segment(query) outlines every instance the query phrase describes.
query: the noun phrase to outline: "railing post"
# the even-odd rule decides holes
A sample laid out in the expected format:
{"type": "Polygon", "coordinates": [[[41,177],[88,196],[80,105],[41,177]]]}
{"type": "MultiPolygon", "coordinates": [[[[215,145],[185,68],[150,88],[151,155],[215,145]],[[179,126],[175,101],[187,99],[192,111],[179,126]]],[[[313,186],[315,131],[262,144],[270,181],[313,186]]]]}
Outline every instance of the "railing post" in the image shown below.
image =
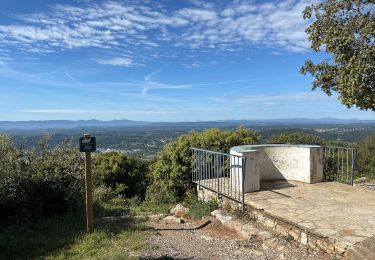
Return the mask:
{"type": "Polygon", "coordinates": [[[246,174],[245,176],[246,166],[246,157],[245,157],[243,158],[242,159],[242,188],[241,186],[242,192],[242,209],[244,212],[245,208],[245,197],[244,188],[245,178],[246,174]]]}
{"type": "Polygon", "coordinates": [[[356,150],[354,149],[352,149],[352,158],[351,173],[351,185],[353,185],[354,179],[354,170],[355,158],[355,154],[356,150]]]}
{"type": "Polygon", "coordinates": [[[201,189],[200,184],[202,171],[201,173],[202,168],[201,170],[202,163],[201,160],[201,151],[198,150],[198,187],[199,191],[201,189]]]}
{"type": "Polygon", "coordinates": [[[219,192],[220,194],[219,184],[220,186],[219,179],[219,171],[220,167],[219,163],[218,156],[219,155],[215,154],[216,170],[215,168],[217,180],[215,181],[217,181],[216,186],[217,184],[217,198],[218,200],[220,196],[219,192]]]}

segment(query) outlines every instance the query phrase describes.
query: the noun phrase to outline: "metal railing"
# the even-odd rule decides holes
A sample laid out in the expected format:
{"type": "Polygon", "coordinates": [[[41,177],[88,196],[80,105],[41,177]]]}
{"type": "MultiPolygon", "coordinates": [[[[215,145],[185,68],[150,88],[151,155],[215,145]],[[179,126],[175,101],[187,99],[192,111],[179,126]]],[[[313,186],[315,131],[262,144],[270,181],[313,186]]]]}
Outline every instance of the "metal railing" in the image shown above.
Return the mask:
{"type": "Polygon", "coordinates": [[[356,149],[352,148],[342,147],[326,146],[323,151],[324,155],[324,181],[335,181],[348,184],[353,185],[355,170],[356,149]]]}
{"type": "Polygon", "coordinates": [[[244,190],[244,181],[246,161],[246,157],[234,155],[226,153],[216,152],[198,148],[191,148],[192,152],[192,181],[197,184],[198,188],[204,188],[217,193],[217,197],[223,196],[242,204],[243,209],[245,207],[244,190]]]}

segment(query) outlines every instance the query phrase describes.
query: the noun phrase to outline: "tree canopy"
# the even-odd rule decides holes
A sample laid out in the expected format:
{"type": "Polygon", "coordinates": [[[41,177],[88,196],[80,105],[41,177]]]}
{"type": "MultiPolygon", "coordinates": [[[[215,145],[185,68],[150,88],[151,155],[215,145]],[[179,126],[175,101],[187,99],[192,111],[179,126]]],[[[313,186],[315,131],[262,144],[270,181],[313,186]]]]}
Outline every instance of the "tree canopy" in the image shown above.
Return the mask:
{"type": "Polygon", "coordinates": [[[307,60],[301,69],[301,73],[305,74],[310,73],[314,78],[313,85],[313,89],[320,88],[328,95],[332,95],[333,92],[337,92],[342,103],[348,107],[355,106],[361,109],[375,111],[375,4],[373,0],[323,0],[319,3],[313,4],[305,8],[303,15],[305,19],[312,19],[313,21],[306,31],[312,44],[311,47],[315,52],[325,51],[328,55],[319,63],[315,63],[311,60],[307,60]]]}

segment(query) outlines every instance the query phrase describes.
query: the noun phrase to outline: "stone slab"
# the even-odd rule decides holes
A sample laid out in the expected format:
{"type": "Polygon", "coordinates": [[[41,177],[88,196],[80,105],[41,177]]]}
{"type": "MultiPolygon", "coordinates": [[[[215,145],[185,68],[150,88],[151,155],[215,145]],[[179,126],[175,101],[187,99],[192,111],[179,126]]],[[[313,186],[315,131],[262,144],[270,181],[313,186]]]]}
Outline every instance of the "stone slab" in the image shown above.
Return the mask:
{"type": "Polygon", "coordinates": [[[292,181],[263,181],[261,184],[261,191],[245,194],[245,199],[247,204],[257,209],[264,210],[264,212],[297,226],[313,234],[317,234],[322,237],[326,237],[335,243],[344,247],[349,248],[375,235],[375,191],[368,190],[339,183],[333,182],[326,182],[313,184],[309,184],[292,181]]]}

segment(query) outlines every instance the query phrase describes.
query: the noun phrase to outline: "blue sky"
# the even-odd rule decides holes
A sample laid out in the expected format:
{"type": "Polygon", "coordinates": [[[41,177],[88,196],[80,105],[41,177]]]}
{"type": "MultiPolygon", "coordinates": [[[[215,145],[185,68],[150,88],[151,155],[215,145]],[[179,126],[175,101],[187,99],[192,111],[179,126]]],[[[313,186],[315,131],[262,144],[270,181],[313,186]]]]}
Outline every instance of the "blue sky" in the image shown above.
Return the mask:
{"type": "Polygon", "coordinates": [[[267,1],[248,1],[244,0],[208,2],[199,0],[131,1],[95,1],[75,0],[67,1],[17,0],[9,1],[1,0],[0,25],[0,120],[97,119],[105,120],[122,119],[157,121],[188,121],[238,119],[307,118],[335,117],[340,118],[375,119],[373,112],[347,108],[341,105],[336,96],[327,97],[319,90],[311,91],[311,77],[301,75],[298,71],[306,59],[320,60],[323,54],[311,53],[304,30],[310,21],[303,21],[301,11],[311,1],[295,0],[267,1]]]}

